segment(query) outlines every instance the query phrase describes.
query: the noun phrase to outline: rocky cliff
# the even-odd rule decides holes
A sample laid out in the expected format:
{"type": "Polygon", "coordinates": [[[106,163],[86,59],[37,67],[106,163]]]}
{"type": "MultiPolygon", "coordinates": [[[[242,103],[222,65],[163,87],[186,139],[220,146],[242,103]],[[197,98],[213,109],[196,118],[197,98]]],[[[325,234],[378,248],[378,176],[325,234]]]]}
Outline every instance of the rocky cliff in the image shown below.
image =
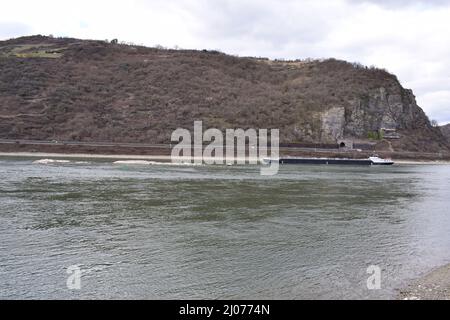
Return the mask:
{"type": "Polygon", "coordinates": [[[450,142],[450,124],[448,124],[440,127],[441,131],[446,139],[450,142]]]}
{"type": "Polygon", "coordinates": [[[194,120],[203,120],[204,128],[279,128],[282,143],[333,143],[342,138],[360,140],[374,139],[373,133],[382,128],[396,129],[401,138],[389,142],[389,147],[398,150],[425,151],[440,151],[448,148],[448,143],[439,129],[432,127],[428,119],[416,102],[412,91],[403,88],[395,76],[382,70],[336,60],[275,61],[252,58],[240,58],[210,51],[170,50],[96,41],[85,41],[74,39],[33,36],[0,42],[0,138],[27,139],[167,143],[173,130],[179,127],[191,128],[194,120]]]}

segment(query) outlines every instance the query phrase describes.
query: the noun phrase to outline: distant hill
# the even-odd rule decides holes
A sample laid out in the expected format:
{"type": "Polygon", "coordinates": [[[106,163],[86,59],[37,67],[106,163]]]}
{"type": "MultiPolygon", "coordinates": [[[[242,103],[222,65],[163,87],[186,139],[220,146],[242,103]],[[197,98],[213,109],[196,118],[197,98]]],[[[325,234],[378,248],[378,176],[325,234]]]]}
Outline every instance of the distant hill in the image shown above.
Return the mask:
{"type": "Polygon", "coordinates": [[[191,128],[194,120],[203,120],[204,127],[231,128],[279,128],[282,143],[334,143],[340,138],[366,140],[381,128],[395,128],[402,138],[389,143],[394,150],[428,151],[432,152],[448,149],[448,143],[438,128],[434,128],[421,108],[417,105],[412,91],[403,88],[395,76],[385,71],[333,59],[317,61],[275,61],[253,58],[240,58],[213,51],[169,50],[98,41],[32,36],[0,42],[0,138],[161,143],[168,143],[173,130],[179,127],[191,128]]]}
{"type": "Polygon", "coordinates": [[[450,124],[446,124],[448,125],[441,126],[440,128],[443,134],[447,139],[450,143],[450,124]]]}

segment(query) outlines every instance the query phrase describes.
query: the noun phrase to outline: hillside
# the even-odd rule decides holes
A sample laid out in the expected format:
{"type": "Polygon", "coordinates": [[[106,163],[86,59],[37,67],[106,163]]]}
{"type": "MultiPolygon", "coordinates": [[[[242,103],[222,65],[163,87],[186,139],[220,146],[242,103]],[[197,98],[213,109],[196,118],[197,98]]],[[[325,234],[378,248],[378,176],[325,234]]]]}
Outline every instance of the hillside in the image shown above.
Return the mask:
{"type": "Polygon", "coordinates": [[[448,143],[438,128],[433,128],[421,108],[417,105],[412,91],[403,89],[396,77],[385,71],[332,59],[320,61],[273,61],[265,59],[241,58],[210,51],[169,50],[96,41],[32,36],[0,42],[0,138],[90,141],[168,143],[173,130],[179,127],[191,128],[194,120],[203,120],[204,127],[231,128],[280,128],[281,143],[334,143],[341,138],[366,140],[371,133],[382,128],[396,128],[402,138],[390,142],[390,149],[434,152],[448,149],[448,143]]]}
{"type": "Polygon", "coordinates": [[[441,131],[446,138],[450,143],[450,124],[448,124],[440,127],[441,131]]]}

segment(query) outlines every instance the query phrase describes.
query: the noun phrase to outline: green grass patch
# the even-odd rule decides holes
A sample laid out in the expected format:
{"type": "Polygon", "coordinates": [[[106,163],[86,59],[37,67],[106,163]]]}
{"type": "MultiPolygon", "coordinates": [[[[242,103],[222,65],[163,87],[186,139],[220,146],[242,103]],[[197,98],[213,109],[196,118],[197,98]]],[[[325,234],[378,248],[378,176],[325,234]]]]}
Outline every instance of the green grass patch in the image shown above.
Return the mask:
{"type": "Polygon", "coordinates": [[[62,50],[67,48],[54,47],[50,44],[36,44],[34,45],[19,45],[7,47],[0,48],[0,56],[7,57],[30,58],[59,58],[63,56],[62,50]]]}
{"type": "Polygon", "coordinates": [[[384,136],[383,132],[377,131],[369,131],[367,135],[368,139],[373,140],[381,140],[385,137],[384,136]]]}

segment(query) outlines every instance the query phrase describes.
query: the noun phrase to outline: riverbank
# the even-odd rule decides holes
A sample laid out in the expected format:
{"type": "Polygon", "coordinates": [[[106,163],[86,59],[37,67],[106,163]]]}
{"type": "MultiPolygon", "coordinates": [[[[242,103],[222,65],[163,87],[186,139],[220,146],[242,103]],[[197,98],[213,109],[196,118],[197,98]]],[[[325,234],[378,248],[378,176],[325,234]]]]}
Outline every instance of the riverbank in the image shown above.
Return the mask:
{"type": "MultiPolygon", "coordinates": [[[[115,158],[122,159],[127,158],[136,159],[157,160],[170,159],[173,146],[169,144],[153,145],[134,143],[136,144],[71,142],[27,141],[2,140],[0,143],[0,153],[5,154],[19,154],[37,156],[40,154],[50,154],[56,156],[62,155],[65,156],[83,158],[115,158]]],[[[380,151],[358,150],[288,147],[283,146],[278,149],[281,156],[304,157],[365,159],[376,154],[382,158],[393,159],[396,163],[409,164],[450,164],[450,153],[430,153],[398,151],[380,151]]],[[[268,153],[270,156],[270,149],[268,153]]]]}
{"type": "MultiPolygon", "coordinates": [[[[32,152],[0,152],[0,158],[22,158],[45,159],[81,159],[85,160],[89,159],[106,160],[125,160],[150,161],[171,162],[174,160],[181,163],[186,162],[186,158],[178,157],[173,158],[169,155],[143,155],[121,154],[112,155],[110,154],[92,154],[70,153],[54,153],[32,152]]],[[[215,160],[220,163],[221,162],[225,163],[227,160],[224,158],[205,158],[191,157],[192,161],[200,161],[202,160],[208,163],[215,160]]],[[[259,162],[259,158],[235,158],[236,161],[252,161],[254,164],[259,162]]]]}
{"type": "Polygon", "coordinates": [[[415,281],[405,289],[401,290],[399,294],[398,299],[405,300],[450,300],[450,264],[441,267],[436,269],[419,279],[415,281]]]}
{"type": "Polygon", "coordinates": [[[110,154],[104,154],[70,153],[58,153],[36,152],[0,152],[0,157],[19,158],[46,158],[69,159],[96,159],[129,160],[137,160],[170,161],[172,158],[168,155],[144,155],[122,154],[118,154],[114,155],[110,154]]]}
{"type": "MultiPolygon", "coordinates": [[[[171,162],[173,158],[169,155],[163,154],[148,155],[126,154],[104,154],[82,153],[61,153],[39,152],[0,152],[0,157],[9,158],[25,158],[48,159],[95,159],[102,160],[100,159],[121,160],[143,160],[152,161],[171,162]]],[[[433,160],[419,160],[399,159],[395,159],[395,164],[410,165],[450,165],[450,161],[446,160],[445,161],[433,160]]],[[[250,158],[254,162],[258,162],[259,158],[250,158]]],[[[214,160],[206,157],[205,161],[214,160]]],[[[326,155],[320,155],[320,157],[326,157],[326,155]]],[[[180,162],[185,159],[179,158],[180,162]]],[[[249,157],[245,159],[249,162],[249,157]]],[[[197,158],[193,158],[194,162],[197,158]]],[[[215,160],[221,161],[219,158],[215,160]]],[[[225,162],[225,159],[221,160],[225,162]]]]}

